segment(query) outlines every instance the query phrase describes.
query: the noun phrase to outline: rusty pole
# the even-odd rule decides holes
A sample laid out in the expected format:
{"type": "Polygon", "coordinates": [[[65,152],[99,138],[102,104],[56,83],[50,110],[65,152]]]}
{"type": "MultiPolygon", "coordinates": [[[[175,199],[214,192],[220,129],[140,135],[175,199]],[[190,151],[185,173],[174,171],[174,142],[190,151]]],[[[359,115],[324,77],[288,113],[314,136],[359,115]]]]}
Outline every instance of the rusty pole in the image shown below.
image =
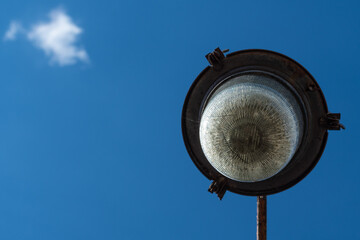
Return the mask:
{"type": "Polygon", "coordinates": [[[266,240],[266,236],[267,226],[266,227],[267,221],[267,203],[266,196],[258,196],[257,199],[257,240],[266,240]]]}

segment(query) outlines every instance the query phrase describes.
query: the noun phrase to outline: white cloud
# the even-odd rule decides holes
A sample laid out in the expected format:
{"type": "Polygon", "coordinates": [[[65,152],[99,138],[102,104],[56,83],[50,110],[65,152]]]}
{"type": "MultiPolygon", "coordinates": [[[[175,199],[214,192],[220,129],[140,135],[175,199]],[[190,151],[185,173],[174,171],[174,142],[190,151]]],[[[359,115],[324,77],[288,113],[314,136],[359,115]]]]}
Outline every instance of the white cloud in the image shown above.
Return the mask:
{"type": "Polygon", "coordinates": [[[61,66],[74,64],[78,61],[88,62],[89,58],[85,49],[77,46],[76,43],[83,30],[73,22],[71,18],[61,9],[55,9],[49,13],[49,21],[35,24],[28,31],[23,28],[20,23],[13,21],[4,36],[4,40],[14,40],[19,32],[26,35],[27,39],[37,47],[43,50],[50,59],[50,63],[57,64],[61,66]]]}
{"type": "Polygon", "coordinates": [[[51,62],[59,64],[61,66],[74,64],[78,60],[87,62],[89,60],[87,54],[85,50],[74,45],[78,37],[82,32],[81,28],[74,24],[69,16],[61,10],[57,10],[53,10],[49,15],[50,17],[50,21],[45,23],[40,23],[32,27],[32,28],[27,35],[29,40],[33,42],[38,47],[45,51],[46,55],[50,56],[51,62]]]}
{"type": "Polygon", "coordinates": [[[4,40],[15,40],[17,34],[23,31],[22,25],[18,22],[16,21],[12,21],[9,26],[9,27],[4,36],[4,40]]]}

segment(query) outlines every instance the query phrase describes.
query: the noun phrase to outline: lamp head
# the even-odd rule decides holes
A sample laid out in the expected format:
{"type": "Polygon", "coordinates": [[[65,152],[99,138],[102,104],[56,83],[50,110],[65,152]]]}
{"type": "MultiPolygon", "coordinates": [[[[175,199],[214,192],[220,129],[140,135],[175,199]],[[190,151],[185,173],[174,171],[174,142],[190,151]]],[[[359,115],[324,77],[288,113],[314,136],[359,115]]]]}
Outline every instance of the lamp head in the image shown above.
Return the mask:
{"type": "Polygon", "coordinates": [[[209,190],[217,193],[221,199],[226,190],[245,195],[263,195],[277,193],[294,185],[307,175],[318,162],[326,144],[329,116],[325,99],[319,86],[311,75],[299,64],[293,60],[281,54],[264,50],[247,50],[233,53],[225,56],[219,48],[206,56],[211,65],[203,70],[191,87],[185,101],[182,116],[182,125],[184,141],[190,155],[195,164],[206,177],[214,181],[209,190]]]}

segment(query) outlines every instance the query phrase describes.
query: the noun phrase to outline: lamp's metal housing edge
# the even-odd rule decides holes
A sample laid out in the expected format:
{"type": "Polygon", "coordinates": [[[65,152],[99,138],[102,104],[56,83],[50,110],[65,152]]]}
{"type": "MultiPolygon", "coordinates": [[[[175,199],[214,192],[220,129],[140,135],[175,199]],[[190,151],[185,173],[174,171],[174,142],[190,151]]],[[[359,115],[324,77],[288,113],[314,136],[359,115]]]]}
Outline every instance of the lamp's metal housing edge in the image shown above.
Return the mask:
{"type": "Polygon", "coordinates": [[[187,150],[194,163],[197,167],[208,179],[221,182],[222,187],[219,196],[221,199],[225,192],[224,189],[240,194],[253,196],[274,194],[287,189],[295,185],[311,172],[319,160],[324,150],[328,135],[326,126],[320,122],[329,115],[325,98],[318,84],[312,76],[305,68],[295,61],[285,55],[271,51],[258,49],[251,49],[231,53],[220,59],[222,61],[220,65],[216,67],[209,66],[204,69],[195,80],[191,86],[185,99],[182,115],[182,130],[184,142],[187,150]],[[306,117],[305,121],[306,125],[306,129],[301,143],[293,158],[285,168],[275,175],[268,179],[257,182],[241,182],[230,179],[219,173],[207,160],[201,148],[199,137],[199,128],[202,110],[204,103],[211,93],[224,79],[232,74],[238,74],[242,71],[261,71],[277,76],[295,89],[302,101],[306,117]]]}

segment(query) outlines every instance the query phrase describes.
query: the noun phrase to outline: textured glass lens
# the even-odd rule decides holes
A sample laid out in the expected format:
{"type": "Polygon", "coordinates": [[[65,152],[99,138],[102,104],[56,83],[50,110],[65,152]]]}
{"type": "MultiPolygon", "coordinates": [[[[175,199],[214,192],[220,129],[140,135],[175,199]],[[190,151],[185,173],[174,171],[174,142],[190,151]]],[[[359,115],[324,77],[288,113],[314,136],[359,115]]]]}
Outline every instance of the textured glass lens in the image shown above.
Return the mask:
{"type": "Polygon", "coordinates": [[[269,178],[277,173],[287,165],[296,151],[301,140],[303,129],[303,118],[301,109],[296,99],[290,90],[271,77],[252,73],[231,78],[220,86],[212,95],[204,109],[200,124],[200,142],[204,153],[212,166],[218,171],[229,178],[242,182],[254,182],[269,178]]]}

